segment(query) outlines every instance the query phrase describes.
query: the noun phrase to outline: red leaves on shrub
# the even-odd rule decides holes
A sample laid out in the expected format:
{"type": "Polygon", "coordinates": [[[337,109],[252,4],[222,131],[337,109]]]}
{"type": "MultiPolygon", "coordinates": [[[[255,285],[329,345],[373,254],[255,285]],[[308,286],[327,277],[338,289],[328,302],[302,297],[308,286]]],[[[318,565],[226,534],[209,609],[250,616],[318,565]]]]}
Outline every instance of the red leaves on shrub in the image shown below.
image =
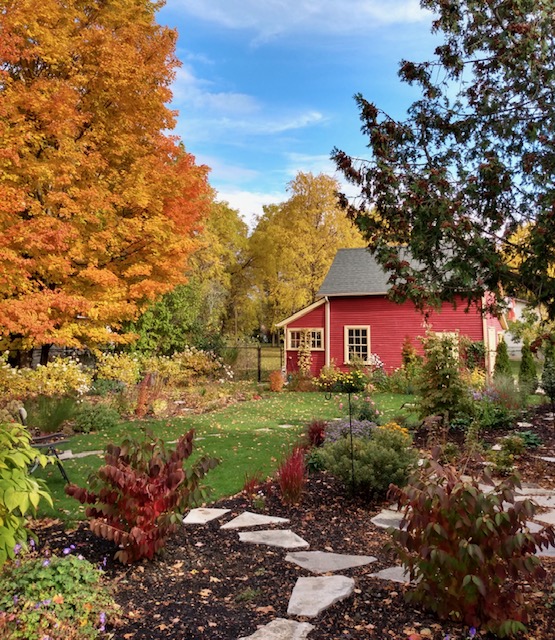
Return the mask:
{"type": "Polygon", "coordinates": [[[218,464],[217,460],[203,456],[185,471],[184,463],[192,454],[194,431],[192,430],[179,439],[174,451],[166,451],[163,441],[148,432],[144,441],[126,440],[120,446],[108,445],[105,454],[105,464],[89,477],[90,491],[70,483],[66,488],[66,493],[84,503],[91,505],[87,509],[91,529],[95,534],[115,542],[120,547],[115,557],[125,564],[143,558],[152,558],[165,544],[168,537],[181,522],[181,514],[202,498],[200,481],[208,471],[218,464]]]}
{"type": "MultiPolygon", "coordinates": [[[[401,530],[393,531],[394,549],[416,582],[415,587],[407,593],[408,600],[420,602],[443,618],[450,618],[474,626],[483,625],[501,637],[522,631],[527,620],[526,603],[518,585],[519,580],[532,581],[544,572],[535,553],[538,548],[555,544],[555,532],[551,526],[532,534],[526,526],[535,513],[535,505],[528,499],[515,501],[515,488],[520,486],[517,477],[508,478],[485,493],[475,479],[465,480],[454,467],[443,466],[435,460],[426,462],[419,475],[415,475],[404,489],[391,485],[390,496],[405,510],[401,530]]],[[[493,485],[486,475],[483,479],[493,485]]]]}
{"type": "Polygon", "coordinates": [[[277,482],[282,495],[282,501],[286,504],[295,504],[299,502],[306,484],[307,478],[307,474],[305,462],[305,453],[303,447],[295,447],[289,456],[282,461],[277,470],[277,482]]]}
{"type": "Polygon", "coordinates": [[[312,422],[308,423],[306,427],[306,440],[309,448],[319,447],[323,445],[325,438],[325,431],[328,424],[324,421],[320,420],[312,420],[312,422]]]}

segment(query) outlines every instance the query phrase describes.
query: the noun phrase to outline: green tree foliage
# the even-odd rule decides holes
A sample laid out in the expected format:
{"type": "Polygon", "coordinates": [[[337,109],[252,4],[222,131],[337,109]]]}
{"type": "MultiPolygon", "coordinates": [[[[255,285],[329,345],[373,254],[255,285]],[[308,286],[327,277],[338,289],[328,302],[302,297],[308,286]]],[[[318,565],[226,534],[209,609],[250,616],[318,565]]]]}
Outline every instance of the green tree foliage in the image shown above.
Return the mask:
{"type": "Polygon", "coordinates": [[[553,408],[555,411],[555,344],[551,341],[547,341],[544,353],[544,365],[541,378],[541,386],[543,390],[550,399],[553,408]]]}
{"type": "Polygon", "coordinates": [[[282,204],[267,206],[252,235],[249,244],[252,261],[252,280],[258,305],[261,324],[270,329],[275,323],[314,301],[317,292],[338,249],[365,246],[362,236],[350,221],[345,218],[337,197],[338,183],[332,178],[322,174],[314,176],[310,173],[299,173],[287,187],[291,198],[282,204]]]}
{"type": "Polygon", "coordinates": [[[351,182],[361,188],[360,205],[350,207],[350,213],[364,235],[377,259],[393,276],[392,295],[399,300],[411,299],[423,307],[426,303],[454,299],[459,293],[479,301],[487,290],[503,296],[525,293],[533,303],[543,303],[550,319],[555,317],[555,281],[548,269],[555,255],[555,205],[553,137],[555,126],[555,60],[553,8],[552,0],[461,0],[457,2],[421,0],[421,6],[434,12],[433,31],[443,38],[432,61],[420,63],[401,61],[399,74],[402,82],[419,87],[422,96],[410,106],[406,120],[397,122],[359,94],[356,98],[372,158],[361,162],[338,150],[333,151],[335,162],[351,182]],[[415,262],[409,264],[400,253],[400,246],[407,247],[415,262]],[[515,240],[514,233],[525,224],[527,232],[515,240]]]}
{"type": "Polygon", "coordinates": [[[420,416],[424,418],[428,416],[437,415],[443,418],[444,423],[448,423],[450,418],[463,409],[468,399],[467,390],[461,376],[457,342],[449,336],[444,336],[430,332],[423,340],[425,359],[419,377],[417,395],[417,404],[420,416]]]}
{"type": "Polygon", "coordinates": [[[521,389],[525,390],[529,393],[535,393],[538,385],[538,380],[536,364],[530,348],[530,344],[528,340],[524,340],[521,351],[521,360],[519,370],[519,385],[521,389]]]}
{"type": "Polygon", "coordinates": [[[13,559],[16,551],[16,545],[20,545],[27,540],[27,519],[30,514],[35,512],[40,501],[44,499],[52,505],[52,500],[43,481],[35,479],[29,475],[29,466],[36,461],[43,467],[48,463],[48,458],[31,446],[31,439],[28,430],[16,423],[0,423],[0,567],[9,559],[13,559]]]}
{"type": "MultiPolygon", "coordinates": [[[[129,330],[138,334],[138,339],[131,348],[144,353],[156,353],[168,355],[183,350],[189,345],[205,348],[217,348],[220,344],[223,327],[236,304],[243,309],[249,305],[241,305],[242,272],[247,242],[247,226],[240,217],[239,212],[229,207],[228,203],[216,202],[212,207],[203,229],[196,240],[200,247],[191,258],[188,273],[188,283],[177,287],[148,308],[137,321],[129,326],[129,330]]],[[[243,312],[241,320],[246,318],[243,312]]]]}
{"type": "Polygon", "coordinates": [[[498,343],[496,351],[496,355],[494,369],[494,379],[511,376],[511,369],[507,345],[505,340],[501,339],[498,343]]]}

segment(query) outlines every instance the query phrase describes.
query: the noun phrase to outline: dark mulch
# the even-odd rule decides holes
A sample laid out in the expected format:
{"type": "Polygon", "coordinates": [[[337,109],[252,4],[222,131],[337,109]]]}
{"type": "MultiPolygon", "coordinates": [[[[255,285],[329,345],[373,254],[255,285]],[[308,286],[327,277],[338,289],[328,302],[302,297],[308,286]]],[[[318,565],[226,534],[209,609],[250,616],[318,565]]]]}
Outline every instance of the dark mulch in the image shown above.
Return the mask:
{"type": "MultiPolygon", "coordinates": [[[[289,596],[298,577],[311,574],[284,561],[285,551],[239,543],[237,531],[221,530],[219,521],[207,525],[183,527],[171,540],[163,554],[154,561],[124,567],[111,560],[115,550],[111,543],[95,537],[84,524],[74,531],[65,533],[61,524],[46,524],[37,531],[40,540],[55,553],[72,543],[76,545],[76,552],[105,568],[107,578],[114,588],[116,600],[121,606],[121,619],[111,631],[114,639],[154,640],[161,639],[183,640],[234,639],[252,634],[258,627],[277,617],[286,617],[289,596]]],[[[341,573],[356,578],[356,590],[353,597],[330,608],[314,621],[315,628],[309,640],[331,640],[363,638],[408,638],[411,633],[419,632],[424,639],[444,640],[446,633],[453,640],[465,638],[467,629],[450,622],[441,622],[432,615],[406,604],[403,595],[406,587],[372,578],[370,574],[395,563],[392,554],[383,548],[389,536],[369,522],[383,505],[370,505],[347,497],[343,487],[323,473],[311,477],[301,506],[284,508],[273,484],[264,485],[265,513],[290,518],[290,528],[310,543],[310,549],[377,556],[378,562],[341,573]]],[[[555,561],[545,560],[547,574],[540,584],[525,586],[533,612],[526,640],[547,640],[555,637],[555,609],[549,607],[555,575],[555,561]]],[[[537,460],[534,456],[555,451],[555,429],[551,421],[543,420],[546,409],[530,417],[544,442],[543,448],[526,453],[518,462],[524,480],[555,487],[555,466],[537,460]]],[[[213,505],[232,509],[225,519],[230,519],[246,509],[259,511],[246,496],[236,496],[213,505]]]]}

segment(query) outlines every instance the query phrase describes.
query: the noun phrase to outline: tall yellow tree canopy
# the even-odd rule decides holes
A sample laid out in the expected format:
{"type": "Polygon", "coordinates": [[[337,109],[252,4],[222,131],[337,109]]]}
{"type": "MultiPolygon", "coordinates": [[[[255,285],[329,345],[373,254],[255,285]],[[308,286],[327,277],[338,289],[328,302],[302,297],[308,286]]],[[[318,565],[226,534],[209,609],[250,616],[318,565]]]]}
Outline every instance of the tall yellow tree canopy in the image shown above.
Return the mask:
{"type": "Polygon", "coordinates": [[[0,347],[18,349],[49,344],[80,346],[127,339],[116,332],[123,321],[134,318],[149,302],[183,281],[188,257],[195,246],[195,232],[210,206],[212,196],[207,180],[208,167],[199,166],[169,132],[174,126],[174,113],[166,106],[172,96],[169,88],[177,62],[174,55],[175,32],[157,25],[154,15],[161,4],[145,0],[0,0],[0,347]]]}
{"type": "Polygon", "coordinates": [[[260,303],[262,323],[271,328],[275,323],[314,301],[318,290],[338,249],[366,246],[362,235],[347,217],[338,202],[338,182],[328,175],[301,172],[287,185],[291,196],[284,204],[267,206],[250,239],[253,269],[253,279],[260,303]]]}

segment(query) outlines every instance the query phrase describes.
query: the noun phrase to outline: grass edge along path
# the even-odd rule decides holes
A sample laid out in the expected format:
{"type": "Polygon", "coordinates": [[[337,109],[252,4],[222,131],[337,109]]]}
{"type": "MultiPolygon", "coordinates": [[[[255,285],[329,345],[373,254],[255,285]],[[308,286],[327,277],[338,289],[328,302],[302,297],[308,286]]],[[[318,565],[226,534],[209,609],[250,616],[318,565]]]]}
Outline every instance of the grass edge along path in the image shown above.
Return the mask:
{"type": "MultiPolygon", "coordinates": [[[[313,419],[326,420],[345,417],[346,397],[337,394],[331,398],[320,392],[283,392],[265,394],[261,399],[241,402],[213,412],[179,418],[155,420],[139,420],[122,422],[114,428],[102,433],[93,433],[73,436],[65,447],[74,453],[101,450],[109,443],[119,444],[126,437],[141,438],[146,428],[163,439],[168,446],[191,428],[195,429],[195,446],[193,458],[204,454],[222,459],[220,465],[206,476],[204,484],[209,488],[208,502],[238,493],[242,489],[246,474],[260,473],[262,478],[272,475],[281,459],[299,439],[307,423],[313,419]]],[[[53,508],[41,502],[37,517],[59,518],[69,523],[85,519],[85,506],[64,494],[64,482],[57,468],[52,465],[43,470],[37,470],[36,475],[46,480],[54,502],[53,508]]],[[[103,464],[103,454],[65,460],[63,464],[71,481],[80,486],[87,486],[88,475],[103,464]]],[[[381,422],[386,422],[399,414],[403,403],[411,401],[411,396],[388,394],[376,394],[372,397],[383,414],[381,422]]]]}

